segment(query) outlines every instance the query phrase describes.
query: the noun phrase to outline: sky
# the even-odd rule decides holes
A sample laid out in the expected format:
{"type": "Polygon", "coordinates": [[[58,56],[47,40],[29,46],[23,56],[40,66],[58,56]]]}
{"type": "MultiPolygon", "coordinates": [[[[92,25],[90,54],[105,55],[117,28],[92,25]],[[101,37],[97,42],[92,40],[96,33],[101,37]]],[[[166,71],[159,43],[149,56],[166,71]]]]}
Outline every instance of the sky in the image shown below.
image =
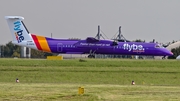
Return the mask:
{"type": "Polygon", "coordinates": [[[110,39],[117,34],[120,26],[121,26],[121,32],[126,39],[131,40],[141,39],[147,42],[151,41],[154,39],[158,42],[163,43],[172,42],[173,40],[178,41],[180,40],[180,0],[0,0],[0,44],[5,44],[12,40],[12,37],[4,16],[23,16],[25,25],[31,33],[43,36],[51,37],[51,32],[53,38],[76,38],[85,39],[88,37],[95,37],[98,32],[98,24],[101,29],[101,33],[104,37],[106,36],[110,39]]]}

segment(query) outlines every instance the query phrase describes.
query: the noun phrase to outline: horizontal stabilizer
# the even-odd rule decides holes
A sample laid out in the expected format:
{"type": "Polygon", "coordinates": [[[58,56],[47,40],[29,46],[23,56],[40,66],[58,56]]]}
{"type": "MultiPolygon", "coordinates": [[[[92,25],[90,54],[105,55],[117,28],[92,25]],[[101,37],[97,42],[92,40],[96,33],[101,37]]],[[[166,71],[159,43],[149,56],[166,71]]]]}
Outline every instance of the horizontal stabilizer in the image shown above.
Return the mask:
{"type": "Polygon", "coordinates": [[[5,19],[17,19],[24,20],[24,17],[18,16],[5,16],[5,19]]]}

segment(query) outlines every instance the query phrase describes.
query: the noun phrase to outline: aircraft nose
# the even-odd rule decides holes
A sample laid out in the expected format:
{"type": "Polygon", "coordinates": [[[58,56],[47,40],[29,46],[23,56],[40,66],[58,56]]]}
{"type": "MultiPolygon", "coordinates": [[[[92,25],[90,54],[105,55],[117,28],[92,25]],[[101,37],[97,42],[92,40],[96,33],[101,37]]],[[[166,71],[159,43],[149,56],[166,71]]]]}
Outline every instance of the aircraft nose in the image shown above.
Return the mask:
{"type": "Polygon", "coordinates": [[[170,51],[171,55],[173,55],[172,51],[171,53],[170,51]]]}
{"type": "Polygon", "coordinates": [[[171,51],[167,50],[166,52],[167,56],[172,56],[173,54],[171,51]]]}

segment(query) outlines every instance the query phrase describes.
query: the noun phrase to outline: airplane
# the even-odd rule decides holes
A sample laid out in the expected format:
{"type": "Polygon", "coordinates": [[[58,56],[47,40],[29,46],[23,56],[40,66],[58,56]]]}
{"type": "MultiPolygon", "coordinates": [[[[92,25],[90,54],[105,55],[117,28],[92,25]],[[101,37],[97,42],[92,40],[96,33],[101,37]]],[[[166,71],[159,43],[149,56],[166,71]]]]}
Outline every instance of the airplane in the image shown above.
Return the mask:
{"type": "Polygon", "coordinates": [[[157,43],[134,42],[129,42],[123,41],[125,42],[116,41],[107,39],[101,40],[102,39],[99,40],[93,37],[86,37],[88,38],[82,40],[74,39],[58,39],[41,36],[34,34],[30,33],[25,25],[23,21],[25,17],[17,16],[4,16],[7,21],[11,33],[13,37],[13,39],[12,43],[16,45],[22,46],[38,50],[46,52],[56,53],[71,54],[89,54],[88,58],[95,58],[95,54],[104,54],[123,55],[137,55],[156,56],[169,56],[173,55],[173,53],[167,49],[163,47],[157,43]]]}

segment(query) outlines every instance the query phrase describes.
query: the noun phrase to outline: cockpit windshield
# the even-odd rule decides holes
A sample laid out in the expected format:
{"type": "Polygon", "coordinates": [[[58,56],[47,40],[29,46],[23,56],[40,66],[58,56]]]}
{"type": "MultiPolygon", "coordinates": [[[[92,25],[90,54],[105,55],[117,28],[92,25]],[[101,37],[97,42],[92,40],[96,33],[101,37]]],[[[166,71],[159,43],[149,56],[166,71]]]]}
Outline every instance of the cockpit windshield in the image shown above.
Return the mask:
{"type": "Polygon", "coordinates": [[[155,48],[164,48],[162,45],[158,44],[157,45],[156,43],[155,48]]]}

